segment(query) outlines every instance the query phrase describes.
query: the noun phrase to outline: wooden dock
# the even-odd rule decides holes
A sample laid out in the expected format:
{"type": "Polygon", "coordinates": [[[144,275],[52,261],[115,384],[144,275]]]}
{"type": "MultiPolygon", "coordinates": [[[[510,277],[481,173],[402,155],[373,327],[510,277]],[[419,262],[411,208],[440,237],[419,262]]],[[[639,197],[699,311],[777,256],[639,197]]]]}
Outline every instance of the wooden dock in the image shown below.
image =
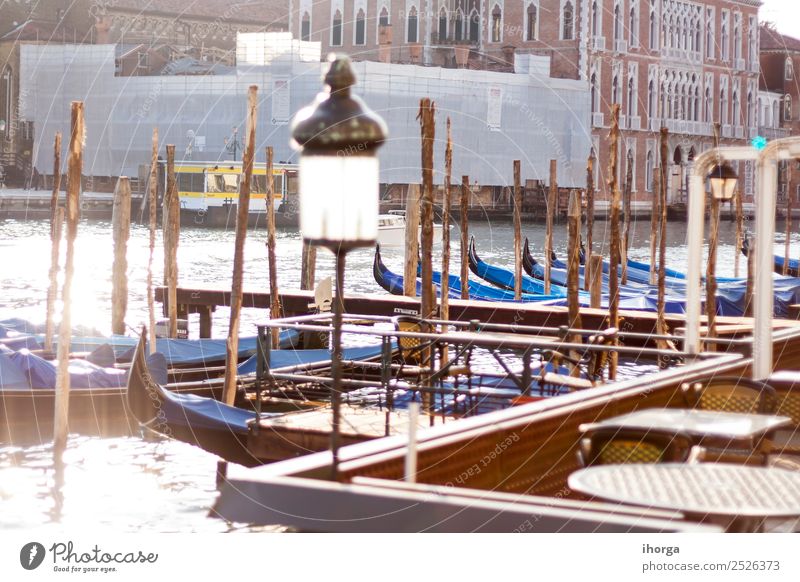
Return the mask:
{"type": "MultiPolygon", "coordinates": [[[[568,307],[543,306],[533,303],[507,303],[450,299],[449,318],[453,320],[528,326],[556,327],[568,325],[568,307]]],[[[198,313],[200,317],[200,337],[212,337],[211,318],[217,306],[230,306],[230,291],[202,289],[177,288],[178,318],[186,318],[189,314],[198,313]]],[[[379,316],[418,315],[420,302],[418,298],[389,295],[360,295],[352,294],[345,297],[345,312],[379,316]]],[[[657,317],[655,313],[639,311],[620,311],[621,319],[620,331],[651,335],[656,333],[657,317]]],[[[288,290],[279,293],[285,316],[290,317],[309,314],[309,306],[314,300],[313,291],[288,290]]],[[[745,317],[716,317],[717,326],[730,331],[729,337],[740,337],[748,335],[753,326],[753,319],[745,317]]],[[[585,329],[600,330],[608,327],[608,310],[581,308],[582,325],[585,329]]],[[[245,291],[243,295],[243,307],[265,309],[270,307],[270,293],[245,291]]],[[[685,326],[685,317],[667,313],[666,320],[669,333],[676,333],[685,326]]],[[[774,320],[774,328],[799,327],[800,321],[788,319],[774,320]]],[[[155,292],[157,301],[162,303],[166,314],[166,295],[164,287],[158,287],[155,292]]],[[[800,309],[795,309],[791,312],[800,316],[800,309]]]]}

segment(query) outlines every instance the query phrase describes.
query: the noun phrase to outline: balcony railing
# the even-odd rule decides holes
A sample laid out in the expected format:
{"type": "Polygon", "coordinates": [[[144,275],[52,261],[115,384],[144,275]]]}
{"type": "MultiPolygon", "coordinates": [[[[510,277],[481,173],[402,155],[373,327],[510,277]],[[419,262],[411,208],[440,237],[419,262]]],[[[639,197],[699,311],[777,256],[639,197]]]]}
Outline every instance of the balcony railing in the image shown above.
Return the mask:
{"type": "Polygon", "coordinates": [[[604,51],[606,46],[605,37],[592,37],[592,49],[596,51],[604,51]]]}
{"type": "Polygon", "coordinates": [[[745,70],[745,60],[742,58],[736,58],[738,59],[734,59],[734,68],[741,71],[745,70]]]}
{"type": "Polygon", "coordinates": [[[457,39],[448,37],[439,38],[439,34],[435,32],[431,34],[431,45],[436,46],[445,46],[449,47],[458,46],[465,46],[476,47],[480,43],[476,40],[474,41],[468,38],[457,39]]]}
{"type": "Polygon", "coordinates": [[[735,129],[735,138],[739,139],[743,139],[744,137],[744,127],[742,126],[736,126],[735,129]]]}
{"type": "Polygon", "coordinates": [[[769,140],[779,139],[789,137],[791,133],[788,128],[783,128],[767,127],[759,126],[757,134],[769,140]]]}
{"type": "Polygon", "coordinates": [[[732,126],[728,124],[724,124],[723,126],[722,124],[722,137],[730,138],[733,137],[733,128],[732,126]]]}
{"type": "Polygon", "coordinates": [[[616,40],[614,44],[614,46],[615,52],[619,53],[623,53],[627,52],[627,42],[624,40],[616,40]]]}
{"type": "Polygon", "coordinates": [[[602,113],[593,113],[592,116],[592,123],[593,127],[604,127],[604,114],[602,113]]]}
{"type": "Polygon", "coordinates": [[[628,118],[629,124],[629,128],[632,130],[640,130],[641,128],[641,117],[637,116],[631,116],[628,118]]]}

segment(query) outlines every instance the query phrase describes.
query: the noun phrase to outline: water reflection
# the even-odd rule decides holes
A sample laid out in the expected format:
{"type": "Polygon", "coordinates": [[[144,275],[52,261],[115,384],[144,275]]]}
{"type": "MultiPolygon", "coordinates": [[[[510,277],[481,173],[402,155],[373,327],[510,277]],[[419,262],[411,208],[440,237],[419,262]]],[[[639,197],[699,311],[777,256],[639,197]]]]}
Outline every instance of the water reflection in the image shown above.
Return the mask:
{"type": "MultiPolygon", "coordinates": [[[[52,447],[48,444],[23,447],[0,446],[0,530],[43,527],[61,530],[112,528],[116,531],[250,531],[248,527],[207,518],[216,493],[216,458],[188,444],[152,437],[129,436],[105,439],[71,436],[61,464],[54,465],[52,447]]],[[[13,316],[39,321],[43,320],[49,262],[49,227],[46,221],[21,222],[8,220],[0,223],[0,247],[4,256],[0,280],[0,319],[13,316]]],[[[110,224],[81,222],[79,231],[72,321],[109,334],[112,249],[110,224]]],[[[234,231],[183,229],[179,250],[179,285],[224,289],[230,287],[234,231]]],[[[148,230],[134,226],[129,247],[130,297],[126,322],[134,328],[147,320],[146,275],[148,256],[148,230]]],[[[512,267],[512,225],[475,222],[469,230],[477,239],[479,252],[488,262],[512,267]]],[[[299,287],[301,242],[296,230],[282,230],[277,234],[279,281],[284,290],[299,287]]],[[[266,232],[250,231],[246,248],[245,289],[267,289],[268,283],[266,232]]],[[[351,293],[383,293],[372,278],[372,252],[367,249],[348,254],[347,292],[351,293]]],[[[687,256],[685,223],[669,223],[667,266],[684,271],[687,256]]],[[[736,257],[734,224],[722,221],[718,264],[721,276],[732,276],[736,257]]],[[[649,261],[650,223],[647,219],[633,221],[631,259],[649,261]]],[[[534,254],[540,255],[545,242],[543,225],[525,225],[524,234],[530,238],[534,254]]],[[[266,310],[244,310],[241,333],[255,334],[255,323],[268,315],[266,310]]],[[[317,277],[333,276],[333,255],[319,251],[317,277]]],[[[220,307],[213,316],[214,336],[222,336],[227,330],[228,310],[220,307]]],[[[385,249],[384,260],[391,269],[402,273],[403,257],[399,250],[385,249]]],[[[607,253],[609,223],[596,222],[595,241],[607,253]]],[[[557,224],[554,239],[555,251],[564,257],[566,246],[566,226],[557,224]]],[[[620,368],[622,376],[654,371],[656,366],[631,363],[620,368]]],[[[163,257],[156,252],[154,281],[162,280],[163,257]]],[[[453,248],[451,263],[455,272],[459,263],[459,249],[453,248]]],[[[792,236],[793,256],[800,256],[797,235],[792,236]]],[[[440,265],[440,248],[434,249],[434,260],[440,265]]],[[[196,335],[198,322],[192,320],[189,329],[196,335]]],[[[776,252],[784,252],[780,237],[776,243],[776,252]]],[[[456,228],[451,234],[452,241],[459,241],[456,228]]]]}

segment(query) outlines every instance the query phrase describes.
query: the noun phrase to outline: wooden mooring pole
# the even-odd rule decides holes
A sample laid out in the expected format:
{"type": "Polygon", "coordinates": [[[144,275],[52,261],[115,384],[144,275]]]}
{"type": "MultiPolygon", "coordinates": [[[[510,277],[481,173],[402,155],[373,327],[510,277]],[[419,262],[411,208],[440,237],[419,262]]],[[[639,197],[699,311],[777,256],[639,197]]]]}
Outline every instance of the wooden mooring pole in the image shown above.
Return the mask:
{"type": "MultiPolygon", "coordinates": [[[[268,146],[266,150],[266,187],[267,239],[270,297],[270,319],[277,319],[283,317],[283,312],[280,300],[278,283],[276,245],[276,229],[274,205],[273,146],[268,146]]],[[[272,337],[272,346],[278,347],[280,332],[278,328],[271,329],[272,337]]]]}
{"type": "MultiPolygon", "coordinates": [[[[706,274],[706,293],[707,339],[716,337],[715,323],[716,319],[716,294],[717,290],[716,271],[716,260],[719,232],[719,221],[720,205],[719,200],[712,195],[710,199],[710,214],[709,245],[706,274]]],[[[716,122],[713,127],[713,136],[715,149],[719,147],[721,124],[716,122]]],[[[716,345],[707,341],[704,347],[706,351],[715,351],[716,345]]]]}
{"type": "Polygon", "coordinates": [[[469,299],[469,270],[468,257],[469,235],[469,219],[468,215],[471,191],[469,185],[469,176],[464,175],[462,178],[460,198],[460,215],[461,243],[460,256],[461,264],[460,275],[461,299],[469,299]]]}
{"type": "MultiPolygon", "coordinates": [[[[421,137],[421,153],[422,185],[420,211],[421,225],[421,276],[422,284],[420,310],[420,314],[423,319],[430,319],[436,317],[436,298],[433,277],[432,251],[433,243],[433,149],[435,138],[435,104],[428,98],[422,98],[420,102],[418,118],[420,123],[421,137]]],[[[422,357],[423,366],[432,370],[435,361],[432,348],[423,350],[422,357]]],[[[431,425],[434,421],[432,394],[423,394],[423,405],[430,418],[431,425]]],[[[421,331],[430,332],[431,326],[424,324],[421,331]]]]}
{"type": "Polygon", "coordinates": [[[624,187],[623,208],[624,219],[623,228],[623,238],[621,262],[622,262],[622,275],[621,280],[622,284],[627,284],[628,278],[628,267],[627,262],[630,243],[630,231],[632,219],[631,214],[631,202],[633,187],[633,167],[634,163],[632,150],[628,150],[626,158],[626,179],[624,187]]]}
{"type": "Polygon", "coordinates": [[[792,211],[793,209],[791,192],[786,192],[786,211],[785,238],[784,261],[782,273],[785,275],[789,275],[790,247],[792,230],[792,211]]]}
{"type": "Polygon", "coordinates": [[[515,277],[514,288],[514,297],[516,301],[522,300],[522,257],[521,234],[522,191],[521,184],[521,164],[520,160],[513,160],[513,178],[514,182],[513,203],[514,235],[514,273],[515,277]]]}
{"type": "MultiPolygon", "coordinates": [[[[581,223],[581,204],[579,192],[573,190],[570,195],[568,211],[568,282],[568,308],[569,328],[578,330],[582,327],[579,298],[580,237],[581,223]]],[[[581,343],[581,334],[573,334],[570,341],[574,343],[581,343]]],[[[577,366],[573,366],[572,375],[578,375],[580,371],[577,366]]]]}
{"type": "Polygon", "coordinates": [[[147,296],[149,324],[148,328],[149,340],[149,350],[151,354],[156,352],[155,306],[153,286],[153,265],[155,248],[157,224],[158,173],[158,129],[154,127],[152,137],[151,162],[149,180],[148,199],[149,250],[147,274],[147,296]]]}
{"type": "Polygon", "coordinates": [[[70,379],[68,367],[71,348],[71,287],[74,274],[75,248],[75,240],[77,233],[79,213],[79,200],[83,163],[84,121],[84,103],[79,101],[73,101],[71,105],[71,130],[69,150],[66,201],[66,243],[65,274],[61,294],[63,307],[59,330],[57,350],[58,364],[57,370],[54,409],[54,458],[58,463],[66,446],[68,430],[70,379]]]}
{"type": "Polygon", "coordinates": [[[304,239],[302,246],[301,269],[301,290],[313,290],[315,282],[315,271],[317,250],[315,246],[309,244],[304,239]]]}
{"type": "MultiPolygon", "coordinates": [[[[450,214],[452,199],[451,183],[452,175],[452,151],[451,120],[447,117],[447,137],[445,153],[445,177],[442,208],[442,277],[440,307],[440,318],[445,321],[449,319],[449,284],[450,262],[450,214]]],[[[446,362],[448,358],[448,350],[446,344],[442,349],[442,361],[446,362]]],[[[449,327],[445,325],[442,329],[442,333],[447,333],[449,327]]]]}
{"type": "Polygon", "coordinates": [[[550,165],[549,180],[550,178],[547,203],[545,246],[545,251],[544,266],[545,270],[544,277],[544,294],[549,295],[551,291],[551,265],[553,250],[553,226],[554,216],[557,211],[558,190],[557,179],[557,160],[551,160],[550,165]]]}
{"type": "Polygon", "coordinates": [[[167,160],[167,185],[163,200],[162,217],[163,242],[164,246],[164,283],[168,290],[168,316],[169,320],[168,337],[173,338],[177,337],[177,285],[178,275],[177,252],[178,248],[180,223],[178,193],[174,166],[175,156],[175,147],[172,143],[166,146],[167,160]]]}
{"type": "Polygon", "coordinates": [[[112,270],[112,333],[120,335],[125,334],[125,319],[128,301],[127,256],[127,249],[130,232],[131,214],[131,191],[129,177],[121,176],[118,180],[114,196],[112,215],[112,227],[114,251],[112,270]]]}
{"type": "Polygon", "coordinates": [[[223,401],[231,406],[235,402],[237,375],[239,323],[243,291],[244,249],[247,230],[251,184],[255,149],[255,137],[257,117],[257,87],[253,85],[249,87],[248,100],[248,109],[242,175],[239,188],[231,297],[230,321],[226,348],[226,360],[223,395],[223,401]]]}
{"type": "Polygon", "coordinates": [[[406,221],[405,246],[404,285],[404,295],[410,297],[417,297],[416,284],[418,271],[419,249],[420,209],[420,188],[418,184],[409,184],[407,193],[405,217],[406,221]]]}
{"type": "Polygon", "coordinates": [[[657,283],[657,248],[660,219],[660,172],[655,169],[653,173],[652,196],[651,200],[650,249],[650,257],[649,284],[655,286],[657,283]]]}
{"type": "Polygon", "coordinates": [[[591,308],[597,309],[601,308],[602,294],[603,266],[603,256],[594,254],[589,257],[589,262],[587,263],[588,277],[590,280],[590,304],[591,308]]]}
{"type": "Polygon", "coordinates": [[[666,249],[667,203],[667,165],[669,130],[663,126],[660,131],[660,156],[659,179],[659,205],[660,211],[659,240],[659,258],[657,284],[657,334],[666,335],[668,331],[665,317],[666,249]]]}
{"type": "MultiPolygon", "coordinates": [[[[594,183],[594,176],[595,158],[593,150],[587,160],[586,197],[587,214],[586,223],[587,235],[585,264],[588,269],[594,252],[593,245],[594,209],[595,188],[594,183]]],[[[584,276],[584,290],[590,290],[590,281],[588,276],[584,276]]]]}
{"type": "MultiPolygon", "coordinates": [[[[610,158],[609,167],[609,179],[608,183],[611,200],[610,219],[611,223],[610,238],[609,299],[609,325],[613,328],[619,328],[619,286],[620,242],[619,220],[620,208],[620,192],[617,179],[619,132],[619,122],[620,104],[613,104],[611,114],[611,125],[609,139],[610,158]]],[[[609,363],[609,380],[615,380],[618,362],[618,356],[617,352],[611,352],[609,363]]]]}
{"type": "Polygon", "coordinates": [[[51,264],[49,272],[49,284],[47,294],[46,316],[44,346],[45,351],[52,352],[55,326],[54,315],[57,293],[60,252],[60,245],[64,215],[64,210],[59,204],[59,197],[61,181],[61,155],[62,137],[61,132],[56,132],[54,142],[53,186],[51,198],[51,220],[50,227],[51,249],[51,264]]]}
{"type": "Polygon", "coordinates": [[[734,197],[736,226],[736,244],[734,264],[734,277],[739,278],[740,276],[740,258],[744,240],[744,218],[742,198],[740,189],[737,187],[734,197]]]}

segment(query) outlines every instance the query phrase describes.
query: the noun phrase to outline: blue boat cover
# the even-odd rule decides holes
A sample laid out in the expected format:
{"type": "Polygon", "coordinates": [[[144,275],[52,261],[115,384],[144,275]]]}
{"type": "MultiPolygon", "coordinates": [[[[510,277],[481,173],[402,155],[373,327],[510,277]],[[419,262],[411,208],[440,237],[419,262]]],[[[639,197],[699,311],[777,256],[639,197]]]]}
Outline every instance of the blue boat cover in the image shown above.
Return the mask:
{"type": "MultiPolygon", "coordinates": [[[[69,365],[70,385],[75,388],[121,388],[126,386],[127,374],[124,370],[106,368],[102,368],[84,360],[72,360],[69,365]]],[[[9,359],[15,364],[25,377],[29,386],[38,389],[54,389],[56,385],[57,364],[32,354],[29,350],[24,349],[8,355],[9,359]]]]}
{"type": "Polygon", "coordinates": [[[25,375],[11,358],[11,355],[15,352],[0,344],[0,389],[26,389],[31,387],[25,375]]]}
{"type": "MultiPolygon", "coordinates": [[[[325,362],[331,360],[331,352],[326,349],[310,349],[306,350],[270,350],[270,369],[281,368],[303,364],[308,365],[325,362]]],[[[367,346],[346,348],[343,349],[343,360],[364,360],[380,356],[382,348],[381,344],[367,346]]],[[[238,366],[237,370],[239,375],[256,374],[257,356],[256,354],[238,366]]]]}

